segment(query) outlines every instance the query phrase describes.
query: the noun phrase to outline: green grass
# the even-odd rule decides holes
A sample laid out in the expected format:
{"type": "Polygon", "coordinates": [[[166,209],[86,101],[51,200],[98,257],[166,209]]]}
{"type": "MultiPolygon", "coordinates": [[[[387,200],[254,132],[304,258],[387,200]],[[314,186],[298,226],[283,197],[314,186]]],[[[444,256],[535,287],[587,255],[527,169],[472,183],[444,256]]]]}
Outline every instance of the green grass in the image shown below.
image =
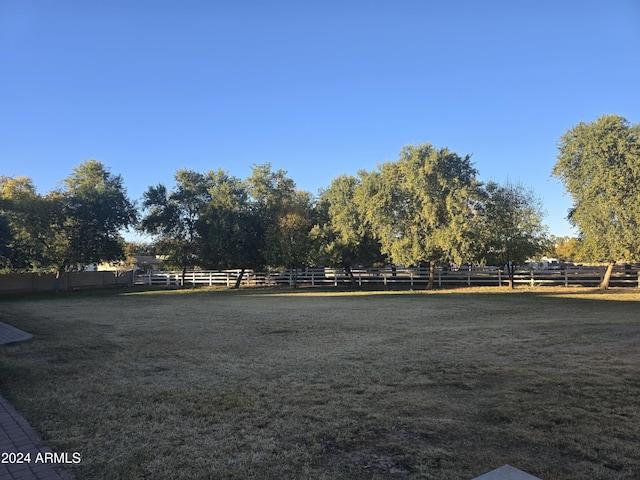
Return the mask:
{"type": "Polygon", "coordinates": [[[640,314],[640,293],[631,289],[603,293],[584,289],[516,289],[480,288],[429,292],[336,292],[265,290],[183,290],[68,294],[0,300],[0,319],[35,335],[32,341],[0,346],[0,391],[24,414],[56,452],[82,452],[82,463],[73,469],[80,479],[247,479],[385,479],[390,478],[469,479],[507,463],[545,479],[640,479],[640,314]]]}

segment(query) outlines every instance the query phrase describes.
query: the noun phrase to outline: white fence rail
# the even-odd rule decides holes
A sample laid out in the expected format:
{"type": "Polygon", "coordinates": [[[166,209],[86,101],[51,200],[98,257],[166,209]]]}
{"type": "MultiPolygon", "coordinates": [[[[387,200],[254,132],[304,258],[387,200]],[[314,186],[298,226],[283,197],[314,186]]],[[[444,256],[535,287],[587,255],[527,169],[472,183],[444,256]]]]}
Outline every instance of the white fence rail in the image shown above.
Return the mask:
{"type": "MultiPolygon", "coordinates": [[[[344,269],[321,268],[267,272],[244,271],[241,281],[241,286],[274,286],[283,285],[330,286],[334,287],[352,285],[413,286],[426,285],[429,280],[429,269],[406,268],[353,269],[350,277],[344,269]]],[[[189,270],[184,274],[180,271],[155,271],[136,278],[136,283],[147,285],[188,286],[234,286],[242,270],[217,271],[205,270],[189,270]]],[[[514,281],[515,285],[562,285],[599,286],[604,276],[606,267],[581,267],[561,270],[524,270],[515,272],[514,281]]],[[[508,278],[505,272],[495,269],[480,269],[453,271],[437,269],[435,273],[435,285],[440,286],[466,285],[471,286],[503,286],[508,284],[508,278]]],[[[610,282],[610,286],[640,287],[638,270],[620,266],[615,269],[610,282]]]]}

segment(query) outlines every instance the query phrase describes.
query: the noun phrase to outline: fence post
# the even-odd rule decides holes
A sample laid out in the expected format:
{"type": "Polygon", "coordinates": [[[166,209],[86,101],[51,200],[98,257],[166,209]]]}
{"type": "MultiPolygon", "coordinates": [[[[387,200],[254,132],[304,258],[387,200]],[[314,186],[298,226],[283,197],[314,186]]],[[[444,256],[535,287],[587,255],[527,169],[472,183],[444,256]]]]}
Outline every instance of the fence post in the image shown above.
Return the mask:
{"type": "Polygon", "coordinates": [[[564,273],[565,287],[568,287],[568,274],[566,269],[565,268],[564,273]]]}
{"type": "Polygon", "coordinates": [[[498,269],[498,286],[501,287],[502,287],[501,271],[502,270],[498,269]]]}
{"type": "Polygon", "coordinates": [[[383,279],[383,283],[385,287],[387,284],[387,277],[385,273],[383,272],[382,271],[383,279]]]}
{"type": "Polygon", "coordinates": [[[413,275],[413,271],[411,271],[410,274],[410,282],[412,288],[414,286],[413,275]]]}
{"type": "Polygon", "coordinates": [[[311,272],[311,286],[314,287],[315,285],[315,273],[313,269],[311,272]]]}
{"type": "Polygon", "coordinates": [[[438,286],[441,287],[442,285],[442,271],[440,271],[442,270],[438,271],[438,286]]]}
{"type": "MultiPolygon", "coordinates": [[[[363,272],[359,271],[358,280],[360,288],[362,285],[362,273],[363,272]]],[[[639,288],[640,286],[640,275],[639,277],[639,288]]]]}
{"type": "Polygon", "coordinates": [[[468,286],[471,286],[471,268],[470,266],[467,274],[468,278],[468,286]]]}
{"type": "Polygon", "coordinates": [[[229,287],[230,287],[230,274],[228,271],[224,273],[226,273],[226,286],[229,287]]]}

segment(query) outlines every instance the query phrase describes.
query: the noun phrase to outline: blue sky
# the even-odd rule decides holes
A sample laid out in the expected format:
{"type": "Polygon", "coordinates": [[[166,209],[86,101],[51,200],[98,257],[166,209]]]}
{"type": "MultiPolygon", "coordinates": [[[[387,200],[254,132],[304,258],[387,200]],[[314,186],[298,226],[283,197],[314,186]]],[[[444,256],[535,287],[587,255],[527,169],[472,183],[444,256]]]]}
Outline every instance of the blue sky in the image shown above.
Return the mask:
{"type": "Polygon", "coordinates": [[[640,4],[637,0],[581,1],[358,1],[215,1],[111,0],[107,2],[48,0],[0,0],[0,175],[31,177],[40,192],[49,192],[83,160],[99,159],[115,174],[122,175],[130,197],[137,200],[151,184],[173,185],[173,173],[183,167],[203,172],[220,167],[243,179],[250,174],[250,165],[268,162],[287,171],[299,188],[315,193],[340,174],[375,169],[378,163],[396,159],[403,145],[426,142],[471,156],[482,180],[522,182],[543,199],[551,234],[573,234],[564,216],[571,203],[560,182],[549,176],[556,159],[558,138],[576,123],[615,113],[640,123],[640,4]]]}

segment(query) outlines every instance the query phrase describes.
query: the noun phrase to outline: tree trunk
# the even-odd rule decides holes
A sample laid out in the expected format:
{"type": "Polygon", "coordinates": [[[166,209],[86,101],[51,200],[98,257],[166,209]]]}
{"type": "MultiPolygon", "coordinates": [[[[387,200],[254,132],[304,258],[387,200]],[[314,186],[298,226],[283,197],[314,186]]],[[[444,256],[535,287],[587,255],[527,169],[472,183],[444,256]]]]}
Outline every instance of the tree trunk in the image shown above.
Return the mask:
{"type": "Polygon", "coordinates": [[[353,288],[355,287],[356,283],[356,281],[352,271],[349,265],[344,265],[344,269],[350,280],[351,286],[353,288]]]}
{"type": "Polygon", "coordinates": [[[427,290],[430,290],[434,288],[435,272],[435,263],[430,261],[429,266],[429,280],[427,286],[427,290]]]}
{"type": "Polygon", "coordinates": [[[607,265],[607,269],[606,271],[602,282],[599,287],[600,289],[605,290],[609,288],[610,279],[612,274],[615,263],[616,262],[611,262],[607,265]]]}
{"type": "Polygon", "coordinates": [[[515,268],[515,263],[511,261],[508,261],[507,266],[508,270],[509,282],[510,288],[513,289],[515,288],[514,278],[515,268]]]}
{"type": "Polygon", "coordinates": [[[233,288],[234,289],[239,289],[241,284],[242,279],[245,271],[245,268],[242,268],[239,275],[236,280],[236,282],[233,288]]]}
{"type": "Polygon", "coordinates": [[[54,281],[54,292],[57,293],[59,292],[60,286],[61,277],[62,273],[60,269],[59,268],[56,272],[56,275],[54,281]]]}
{"type": "Polygon", "coordinates": [[[181,285],[179,286],[184,287],[185,285],[185,281],[187,266],[185,266],[187,265],[183,266],[181,277],[181,285]]]}

